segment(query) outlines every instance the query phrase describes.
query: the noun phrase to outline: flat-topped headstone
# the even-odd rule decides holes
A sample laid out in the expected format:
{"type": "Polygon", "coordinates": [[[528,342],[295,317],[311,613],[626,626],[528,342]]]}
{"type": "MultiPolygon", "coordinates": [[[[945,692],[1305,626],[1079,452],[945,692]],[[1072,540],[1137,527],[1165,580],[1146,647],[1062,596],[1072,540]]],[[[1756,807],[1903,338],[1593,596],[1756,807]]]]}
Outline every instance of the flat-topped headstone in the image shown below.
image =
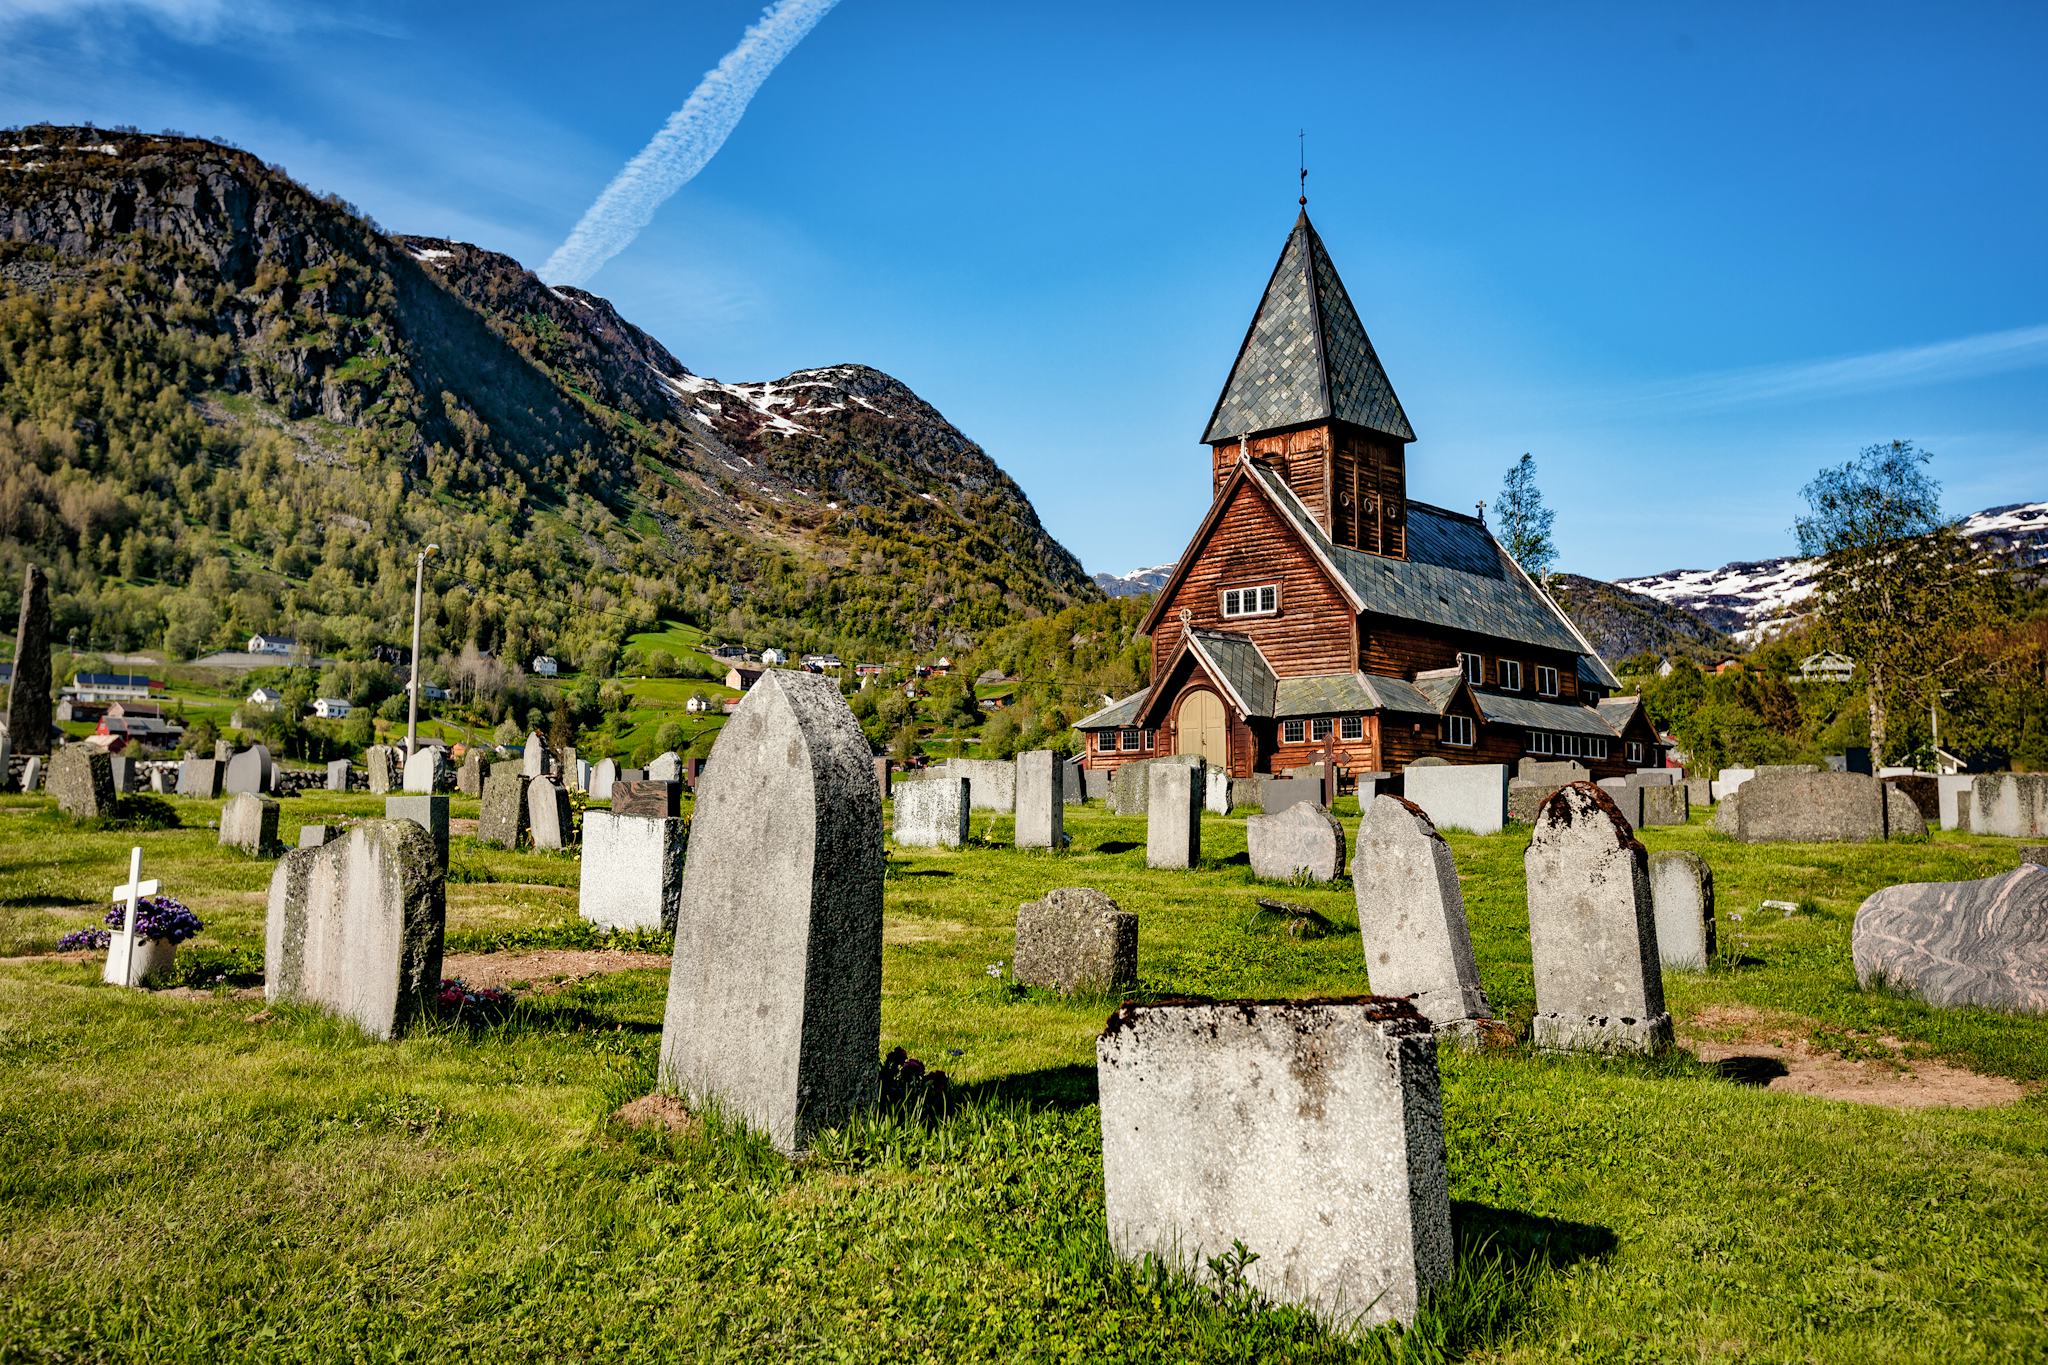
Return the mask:
{"type": "Polygon", "coordinates": [[[1524,757],[1517,764],[1514,781],[1548,784],[1552,790],[1574,782],[1591,780],[1591,772],[1585,765],[1575,760],[1552,760],[1524,757]]]}
{"type": "Polygon", "coordinates": [[[50,753],[50,736],[55,717],[52,683],[53,674],[50,644],[51,615],[46,574],[39,564],[24,565],[11,676],[5,714],[7,736],[14,753],[39,757],[50,753]]]}
{"type": "Polygon", "coordinates": [[[1712,799],[1717,804],[1736,792],[1751,778],[1755,776],[1757,770],[1753,768],[1723,768],[1712,781],[1712,799]]]}
{"type": "Polygon", "coordinates": [[[522,754],[522,773],[530,779],[547,775],[548,769],[548,753],[544,740],[535,732],[530,732],[526,739],[522,754]]]}
{"type": "Polygon", "coordinates": [[[591,801],[611,801],[613,788],[618,779],[619,765],[611,757],[597,761],[592,767],[586,792],[591,801]]]}
{"type": "Polygon", "coordinates": [[[506,762],[492,765],[485,779],[476,836],[480,842],[515,850],[524,840],[528,823],[526,788],[529,780],[518,762],[506,762]]]}
{"type": "Polygon", "coordinates": [[[1599,779],[1596,785],[1607,794],[1617,811],[1633,830],[1644,826],[1645,789],[1622,778],[1599,779]]]}
{"type": "Polygon", "coordinates": [[[971,784],[967,779],[955,777],[928,777],[915,781],[905,781],[895,786],[893,839],[900,847],[959,847],[967,841],[971,809],[971,784]]]}
{"type": "Polygon", "coordinates": [[[297,846],[303,849],[318,848],[332,841],[338,836],[341,827],[322,823],[301,825],[297,846]]]}
{"type": "Polygon", "coordinates": [[[1147,866],[1162,869],[1189,869],[1198,865],[1201,857],[1201,819],[1206,782],[1203,766],[1172,763],[1155,763],[1148,769],[1147,828],[1147,866]]]}
{"type": "Polygon", "coordinates": [[[1042,900],[1019,905],[1011,973],[1019,985],[1043,987],[1069,993],[1079,990],[1111,995],[1135,989],[1137,982],[1137,915],[1120,910],[1106,894],[1091,888],[1077,887],[1052,890],[1042,900]]]}
{"type": "Polygon", "coordinates": [[[1712,784],[1708,778],[1690,778],[1685,781],[1683,785],[1688,795],[1688,807],[1693,810],[1703,810],[1713,805],[1712,784]]]}
{"type": "Polygon", "coordinates": [[[1151,1258],[1199,1275],[1240,1243],[1258,1254],[1241,1272],[1247,1285],[1269,1300],[1303,1307],[1338,1333],[1414,1318],[1425,1293],[1451,1275],[1453,1246],[1436,1042],[1429,1025],[1408,1002],[1369,997],[1358,1001],[1196,1002],[1122,1006],[1097,1041],[1105,1207],[1111,1249],[1123,1260],[1151,1258]]]}
{"type": "Polygon", "coordinates": [[[1301,878],[1314,882],[1332,881],[1344,875],[1346,847],[1342,827],[1333,815],[1316,804],[1298,803],[1277,814],[1254,815],[1247,818],[1248,857],[1254,876],[1267,880],[1292,881],[1301,878]]]}
{"type": "Polygon", "coordinates": [[[1258,780],[1258,806],[1267,815],[1279,814],[1298,804],[1322,804],[1322,787],[1320,781],[1302,777],[1274,777],[1262,775],[1258,780]]]}
{"type": "Polygon", "coordinates": [[[586,760],[578,758],[573,765],[574,781],[574,789],[587,793],[592,765],[586,760]]]}
{"type": "Polygon", "coordinates": [[[1775,768],[1762,768],[1716,810],[1715,828],[1743,842],[1873,842],[1885,839],[1895,812],[1900,826],[1896,838],[1926,831],[1910,801],[1889,802],[1883,787],[1874,776],[1851,772],[1806,771],[1794,764],[1775,768]]]}
{"type": "Polygon", "coordinates": [[[445,880],[429,835],[411,821],[367,821],[320,847],[297,849],[285,855],[270,881],[265,947],[265,999],[310,1003],[355,1023],[374,1038],[389,1039],[439,990],[445,917],[445,880]]]}
{"type": "Polygon", "coordinates": [[[680,814],[681,787],[679,781],[650,779],[618,782],[611,787],[611,808],[614,813],[659,819],[674,818],[680,814]]]}
{"type": "Polygon", "coordinates": [[[579,880],[579,917],[610,929],[675,929],[690,824],[679,818],[650,818],[590,809],[584,813],[579,880]]]}
{"type": "Polygon", "coordinates": [[[1212,814],[1227,815],[1234,809],[1233,792],[1234,784],[1227,772],[1220,768],[1207,769],[1205,782],[1204,801],[1205,810],[1212,814]]]}
{"type": "Polygon", "coordinates": [[[386,797],[384,817],[388,820],[407,820],[420,826],[434,841],[438,866],[445,871],[448,865],[450,832],[448,797],[436,794],[408,794],[386,797]]]}
{"type": "Polygon", "coordinates": [[[1065,805],[1083,805],[1087,799],[1086,770],[1082,761],[1077,758],[1064,760],[1062,767],[1062,799],[1065,805]]]}
{"type": "Polygon", "coordinates": [[[1897,885],[1874,892],[1858,910],[1852,932],[1852,956],[1860,986],[1867,989],[1883,986],[1942,1008],[1967,1006],[2048,1016],[2048,868],[2029,862],[2005,873],[1976,881],[1897,885]]]}
{"type": "Polygon", "coordinates": [[[1972,801],[1971,793],[1974,777],[1968,774],[1942,774],[1937,777],[1937,791],[1939,827],[1944,830],[1954,830],[1964,827],[1968,808],[1972,801]]]}
{"type": "Polygon", "coordinates": [[[529,832],[533,848],[547,850],[564,850],[574,844],[573,810],[567,791],[551,778],[541,777],[529,780],[527,784],[527,805],[529,832]]]}
{"type": "Polygon", "coordinates": [[[125,755],[114,754],[110,756],[110,773],[117,796],[135,791],[134,772],[134,761],[125,755]]]}
{"type": "Polygon", "coordinates": [[[2000,773],[1975,775],[1969,793],[1970,809],[1968,828],[1973,833],[2022,838],[2048,837],[2048,774],[2026,774],[2000,773]]]}
{"type": "Polygon", "coordinates": [[[587,778],[587,764],[580,758],[574,746],[564,746],[560,752],[558,762],[559,779],[569,790],[584,791],[587,778]]]}
{"type": "Polygon", "coordinates": [[[1112,810],[1115,814],[1124,816],[1145,814],[1149,797],[1148,774],[1153,763],[1147,760],[1136,760],[1121,764],[1109,776],[1110,789],[1108,799],[1112,810]]]}
{"type": "Polygon", "coordinates": [[[886,756],[878,756],[872,761],[879,794],[884,801],[888,800],[892,793],[892,764],[886,756]]]}
{"type": "Polygon", "coordinates": [[[1015,809],[1017,791],[1015,766],[1011,760],[976,760],[956,758],[945,760],[931,769],[941,776],[965,778],[970,782],[970,796],[975,810],[1011,812],[1015,809]]]}
{"type": "Polygon", "coordinates": [[[1686,785],[1647,785],[1641,790],[1642,827],[1683,825],[1690,821],[1690,793],[1686,785]]]}
{"type": "Polygon", "coordinates": [[[79,744],[66,744],[51,756],[46,778],[48,791],[64,814],[75,820],[101,819],[114,815],[117,797],[114,789],[109,755],[79,744]]]}
{"type": "Polygon", "coordinates": [[[439,788],[443,764],[442,755],[436,747],[422,747],[404,762],[402,789],[409,794],[431,795],[439,788]]]}
{"type": "Polygon", "coordinates": [[[464,796],[481,798],[486,767],[482,752],[473,750],[466,754],[457,771],[456,784],[457,791],[464,796]]]}
{"type": "Polygon", "coordinates": [[[371,795],[389,795],[402,790],[402,751],[396,746],[379,745],[369,747],[365,753],[365,764],[367,775],[367,788],[371,795]]]}
{"type": "Polygon", "coordinates": [[[658,1072],[661,1086],[697,1103],[714,1102],[789,1153],[807,1149],[813,1134],[873,1105],[878,1094],[884,858],[881,813],[868,743],[834,682],[822,676],[773,669],[752,686],[720,734],[693,814],[692,855],[686,861],[658,1072]]]}
{"type": "Polygon", "coordinates": [[[179,796],[209,799],[222,795],[222,765],[218,760],[207,758],[187,758],[180,762],[177,789],[179,796]]]}
{"type": "Polygon", "coordinates": [[[1404,798],[1381,794],[1370,803],[1361,819],[1352,871],[1362,947],[1371,989],[1380,996],[1412,997],[1418,1010],[1441,1031],[1473,1043],[1478,1037],[1478,1021],[1490,1018],[1490,1006],[1479,979],[1453,853],[1425,812],[1404,798]]]}
{"type": "Polygon", "coordinates": [[[1715,955],[1716,941],[1713,879],[1711,869],[1699,855],[1682,851],[1660,851],[1649,856],[1649,871],[1659,957],[1664,967],[1695,971],[1705,971],[1715,955]]]}
{"type": "Polygon", "coordinates": [[[350,786],[351,764],[347,759],[330,761],[326,766],[326,790],[336,792],[347,792],[350,786]]]}
{"type": "Polygon", "coordinates": [[[224,805],[220,815],[217,846],[235,848],[252,855],[265,855],[278,845],[279,804],[275,800],[249,793],[233,795],[224,805]]]}
{"type": "Polygon", "coordinates": [[[1505,827],[1507,814],[1507,767],[1503,764],[1462,764],[1422,765],[1410,763],[1403,773],[1403,796],[1424,810],[1438,829],[1456,829],[1478,834],[1498,833],[1505,827]]]}
{"type": "Polygon", "coordinates": [[[237,753],[228,761],[223,780],[224,791],[229,795],[266,793],[272,789],[272,760],[268,749],[260,743],[237,753]]]}
{"type": "Polygon", "coordinates": [[[1019,753],[1014,762],[1015,847],[1056,849],[1065,846],[1063,785],[1065,774],[1059,756],[1048,749],[1019,753]]]}
{"type": "Polygon", "coordinates": [[[624,768],[619,771],[618,780],[626,782],[636,782],[648,780],[646,770],[638,768],[624,768]]]}
{"type": "Polygon", "coordinates": [[[1683,770],[1674,768],[1638,768],[1625,775],[1624,780],[1632,785],[1645,786],[1667,786],[1683,783],[1683,770]]]}
{"type": "Polygon", "coordinates": [[[1654,1051],[1671,1045],[1671,1020],[1665,1008],[1646,853],[1604,789],[1580,782],[1558,790],[1540,811],[1524,858],[1537,1005],[1532,1037],[1538,1047],[1551,1050],[1654,1051]]]}
{"type": "Polygon", "coordinates": [[[647,765],[647,780],[665,782],[680,783],[682,779],[682,759],[676,752],[668,751],[659,755],[647,765]]]}

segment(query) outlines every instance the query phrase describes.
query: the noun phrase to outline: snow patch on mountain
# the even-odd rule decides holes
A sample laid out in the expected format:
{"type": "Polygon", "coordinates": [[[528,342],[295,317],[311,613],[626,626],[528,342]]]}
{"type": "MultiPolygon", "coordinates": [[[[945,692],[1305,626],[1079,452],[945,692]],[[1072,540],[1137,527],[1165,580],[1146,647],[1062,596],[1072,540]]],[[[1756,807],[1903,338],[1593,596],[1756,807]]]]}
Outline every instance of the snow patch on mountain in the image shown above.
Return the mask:
{"type": "Polygon", "coordinates": [[[1094,582],[1109,596],[1138,596],[1156,593],[1161,589],[1176,567],[1176,563],[1168,563],[1147,568],[1136,569],[1124,574],[1097,573],[1092,576],[1094,582]]]}

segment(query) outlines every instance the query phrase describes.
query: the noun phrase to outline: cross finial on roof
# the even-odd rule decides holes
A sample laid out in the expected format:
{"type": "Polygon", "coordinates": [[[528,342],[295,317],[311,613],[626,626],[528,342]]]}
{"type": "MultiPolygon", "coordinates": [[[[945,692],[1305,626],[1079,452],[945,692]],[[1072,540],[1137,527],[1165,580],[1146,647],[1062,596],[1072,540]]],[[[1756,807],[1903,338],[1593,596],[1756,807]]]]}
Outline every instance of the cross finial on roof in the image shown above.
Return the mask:
{"type": "Polygon", "coordinates": [[[1306,191],[1306,184],[1307,172],[1305,164],[1305,130],[1298,130],[1298,155],[1300,190],[1299,204],[1304,210],[1307,202],[1306,191]]]}

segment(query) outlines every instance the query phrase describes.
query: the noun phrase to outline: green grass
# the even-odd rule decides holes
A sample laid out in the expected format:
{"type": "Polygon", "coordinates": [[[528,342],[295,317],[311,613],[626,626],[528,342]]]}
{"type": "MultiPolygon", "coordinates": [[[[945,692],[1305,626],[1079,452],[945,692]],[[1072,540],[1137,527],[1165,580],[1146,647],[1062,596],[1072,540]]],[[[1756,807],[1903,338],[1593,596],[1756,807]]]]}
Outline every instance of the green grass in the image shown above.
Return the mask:
{"type": "MultiPolygon", "coordinates": [[[[1863,895],[1888,881],[1976,876],[2012,865],[2011,843],[1966,835],[1874,848],[1736,846],[1702,825],[1644,832],[1651,848],[1692,847],[1714,865],[1727,960],[1709,974],[1666,976],[1680,1026],[1710,1005],[1780,1009],[1848,1042],[1885,1033],[1920,1053],[2030,1083],[2029,1098],[2001,1110],[1901,1112],[1739,1087],[1683,1055],[1652,1061],[1547,1060],[1522,1049],[1441,1058],[1460,1276],[1408,1336],[1343,1343],[1299,1315],[1111,1259],[1104,1238],[1092,1053],[1105,1005],[1010,989],[983,969],[1008,958],[1015,905],[1056,885],[1097,885],[1141,917],[1141,991],[1271,996],[1357,993],[1367,985],[1348,887],[1278,888],[1249,878],[1241,818],[1207,818],[1204,867],[1184,874],[1145,869],[1142,822],[1091,809],[1068,812],[1074,847],[1058,854],[1008,850],[1009,819],[977,814],[974,848],[891,853],[886,890],[883,1035],[961,1083],[950,1112],[887,1111],[826,1136],[809,1162],[794,1166],[717,1123],[678,1137],[622,1128],[607,1116],[651,1086],[667,977],[658,962],[524,1000],[502,1024],[442,1023],[381,1046],[313,1014],[224,995],[123,993],[96,985],[96,963],[45,957],[0,962],[0,1359],[967,1359],[1982,1360],[2039,1358],[2048,1348],[2048,1214],[2048,1021],[1941,1010],[1856,991],[1847,955],[1850,920],[1863,895]],[[1261,921],[1252,903],[1263,894],[1311,905],[1340,926],[1331,937],[1297,942],[1261,921]],[[1808,915],[1752,915],[1763,898],[1814,902],[1808,915]]],[[[154,874],[208,921],[200,945],[259,949],[267,863],[219,853],[204,825],[215,803],[178,802],[189,828],[139,836],[69,830],[39,798],[0,797],[0,955],[34,953],[90,919],[138,841],[154,874]]],[[[449,894],[452,946],[575,944],[575,859],[456,842],[449,894]]],[[[1483,978],[1498,1011],[1522,1022],[1533,1008],[1518,833],[1454,838],[1483,978]]],[[[375,812],[376,798],[316,795],[285,802],[285,838],[304,820],[375,812]]]]}

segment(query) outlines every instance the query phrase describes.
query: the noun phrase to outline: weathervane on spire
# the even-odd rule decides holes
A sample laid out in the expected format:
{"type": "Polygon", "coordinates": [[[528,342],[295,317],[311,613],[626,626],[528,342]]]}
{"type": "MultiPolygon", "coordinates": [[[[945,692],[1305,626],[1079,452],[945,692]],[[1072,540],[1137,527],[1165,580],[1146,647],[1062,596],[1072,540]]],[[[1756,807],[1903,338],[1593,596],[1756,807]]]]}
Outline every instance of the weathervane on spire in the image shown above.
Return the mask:
{"type": "Polygon", "coordinates": [[[1306,184],[1307,172],[1305,162],[1305,129],[1298,131],[1299,178],[1300,182],[1300,193],[1299,204],[1304,210],[1307,202],[1306,191],[1306,184]]]}

